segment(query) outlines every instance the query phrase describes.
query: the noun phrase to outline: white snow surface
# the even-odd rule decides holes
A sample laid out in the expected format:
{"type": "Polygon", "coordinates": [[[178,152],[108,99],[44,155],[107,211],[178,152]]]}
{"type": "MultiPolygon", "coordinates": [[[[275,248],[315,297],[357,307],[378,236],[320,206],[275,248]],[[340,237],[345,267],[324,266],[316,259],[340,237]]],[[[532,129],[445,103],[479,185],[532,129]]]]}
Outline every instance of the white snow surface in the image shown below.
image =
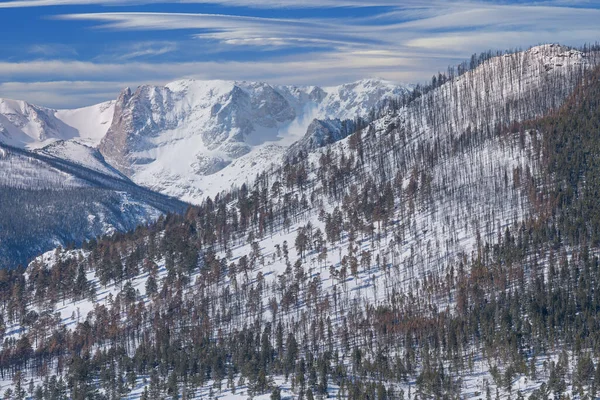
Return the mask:
{"type": "Polygon", "coordinates": [[[40,149],[36,149],[35,152],[43,155],[52,157],[70,162],[109,176],[119,178],[125,178],[122,174],[105,162],[105,160],[97,149],[74,140],[64,141],[56,141],[40,149]]]}
{"type": "Polygon", "coordinates": [[[365,116],[385,99],[397,97],[411,90],[411,85],[397,84],[379,79],[367,79],[339,86],[322,88],[315,86],[276,86],[261,82],[203,81],[186,79],[172,82],[164,86],[141,86],[132,95],[127,88],[117,100],[71,110],[55,110],[30,104],[24,101],[0,99],[0,142],[14,147],[36,150],[106,173],[113,174],[81,145],[99,148],[110,164],[126,174],[136,183],[192,203],[199,203],[208,195],[212,196],[234,183],[238,184],[280,160],[286,149],[305,135],[308,127],[314,119],[352,119],[365,116]],[[253,169],[242,171],[236,160],[253,169]],[[117,140],[112,140],[110,130],[117,140]]]}
{"type": "Polygon", "coordinates": [[[91,106],[72,110],[60,110],[56,111],[55,116],[69,126],[77,130],[79,140],[88,145],[96,147],[105,135],[112,121],[114,110],[114,101],[110,101],[91,106]]]}
{"type": "Polygon", "coordinates": [[[114,110],[114,101],[107,102],[88,107],[71,110],[56,110],[38,106],[19,100],[0,99],[0,142],[16,147],[33,149],[42,147],[57,140],[76,139],[96,147],[109,128],[114,110]]]}

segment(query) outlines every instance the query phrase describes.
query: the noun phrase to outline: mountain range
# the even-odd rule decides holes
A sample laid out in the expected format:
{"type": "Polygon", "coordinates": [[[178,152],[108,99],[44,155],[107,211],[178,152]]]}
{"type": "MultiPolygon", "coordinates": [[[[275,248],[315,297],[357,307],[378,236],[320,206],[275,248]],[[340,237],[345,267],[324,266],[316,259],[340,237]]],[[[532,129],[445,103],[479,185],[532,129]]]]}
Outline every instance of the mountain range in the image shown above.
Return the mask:
{"type": "Polygon", "coordinates": [[[236,183],[240,184],[253,176],[240,174],[240,168],[233,165],[236,160],[246,165],[264,162],[263,153],[268,150],[271,162],[277,162],[289,146],[303,137],[315,119],[329,119],[350,120],[367,117],[369,112],[382,104],[385,100],[407,95],[411,86],[399,85],[380,80],[366,80],[336,87],[312,87],[272,86],[266,83],[253,82],[203,81],[183,80],[170,83],[163,87],[142,86],[133,91],[125,89],[116,100],[76,110],[52,110],[19,101],[0,100],[0,142],[20,148],[41,149],[56,141],[76,142],[98,149],[108,163],[138,184],[191,203],[198,203],[207,195],[214,195],[236,183]],[[217,179],[205,178],[218,173],[217,179]]]}
{"type": "MultiPolygon", "coordinates": [[[[90,171],[128,182],[127,188],[146,188],[166,196],[163,205],[170,204],[164,211],[181,209],[179,201],[200,205],[203,200],[255,179],[259,173],[278,167],[291,157],[312,152],[318,148],[338,141],[371,122],[375,127],[390,123],[386,118],[392,104],[416,99],[400,110],[400,121],[407,127],[420,126],[420,139],[412,143],[429,146],[452,137],[452,133],[471,127],[493,129],[496,124],[538,116],[559,105],[579,79],[578,73],[593,64],[589,54],[559,45],[541,45],[525,51],[496,57],[472,72],[464,64],[451,85],[444,85],[441,78],[433,85],[441,88],[425,93],[415,93],[415,85],[400,85],[377,79],[369,79],[335,87],[304,87],[272,85],[260,82],[211,81],[180,80],[161,86],[141,86],[134,91],[126,87],[115,100],[73,110],[55,110],[16,100],[0,99],[0,145],[26,151],[90,171]],[[427,137],[427,132],[439,132],[439,138],[427,137]],[[539,93],[551,93],[540,100],[539,93]]],[[[132,211],[123,221],[117,214],[100,229],[87,218],[93,211],[73,215],[85,229],[74,234],[50,234],[44,242],[66,245],[65,237],[78,238],[75,242],[117,229],[130,229],[136,224],[150,221],[159,214],[147,212],[154,206],[142,202],[143,212],[132,211]]],[[[21,163],[14,173],[7,168],[4,180],[10,180],[10,186],[25,189],[54,188],[73,189],[54,184],[77,179],[61,177],[64,172],[46,164],[21,163]]],[[[24,262],[36,252],[31,251],[16,259],[4,258],[5,263],[24,262]]]]}
{"type": "MultiPolygon", "coordinates": [[[[54,111],[15,102],[4,111],[6,145],[0,146],[0,162],[8,173],[0,182],[8,191],[1,210],[19,208],[21,195],[36,217],[65,203],[75,217],[103,225],[109,234],[74,245],[41,249],[35,217],[26,221],[33,229],[26,243],[37,252],[28,266],[0,273],[0,312],[1,318],[0,384],[23,398],[25,383],[31,381],[31,393],[42,398],[260,398],[428,399],[433,398],[595,398],[600,384],[597,344],[600,339],[600,214],[596,195],[599,191],[600,48],[541,45],[524,51],[485,53],[433,77],[429,84],[406,87],[374,80],[332,88],[292,88],[261,83],[184,81],[123,91],[116,101],[75,111],[54,111]],[[126,216],[128,206],[143,223],[132,229],[105,216],[126,216]],[[96,127],[73,126],[86,111],[96,127]],[[101,117],[112,106],[112,119],[101,117]]],[[[47,232],[58,229],[46,221],[47,232]]]]}
{"type": "MultiPolygon", "coordinates": [[[[138,224],[151,221],[163,212],[182,210],[178,200],[198,204],[208,195],[213,195],[252,178],[271,163],[278,163],[289,146],[304,136],[313,134],[310,128],[317,118],[362,118],[386,100],[408,94],[409,88],[378,80],[367,80],[332,88],[273,86],[263,83],[181,80],[162,87],[142,86],[133,91],[125,88],[116,100],[73,110],[54,110],[15,100],[0,99],[0,146],[9,146],[13,149],[4,160],[5,175],[0,183],[13,188],[57,190],[68,193],[83,187],[110,191],[110,201],[98,209],[98,203],[74,214],[67,208],[44,205],[54,211],[52,228],[34,229],[42,232],[39,245],[25,249],[23,243],[31,243],[34,239],[24,233],[20,245],[7,241],[0,242],[5,256],[0,259],[6,263],[24,262],[40,250],[61,244],[74,243],[116,230],[129,230],[138,224]],[[172,198],[160,200],[163,208],[158,209],[142,195],[136,207],[123,208],[121,212],[108,212],[108,203],[118,203],[142,191],[143,187],[172,198]],[[108,182],[119,182],[119,188],[89,181],[83,182],[75,176],[88,174],[105,175],[102,179],[108,182]],[[28,161],[16,161],[16,148],[30,153],[19,152],[19,157],[30,154],[28,161]],[[67,229],[57,229],[64,221],[63,214],[69,214],[67,229]],[[64,165],[69,165],[69,171],[64,171],[64,165]]],[[[50,219],[32,216],[28,225],[47,224],[50,219]]],[[[336,137],[340,136],[341,122],[331,125],[337,127],[336,137]]]]}

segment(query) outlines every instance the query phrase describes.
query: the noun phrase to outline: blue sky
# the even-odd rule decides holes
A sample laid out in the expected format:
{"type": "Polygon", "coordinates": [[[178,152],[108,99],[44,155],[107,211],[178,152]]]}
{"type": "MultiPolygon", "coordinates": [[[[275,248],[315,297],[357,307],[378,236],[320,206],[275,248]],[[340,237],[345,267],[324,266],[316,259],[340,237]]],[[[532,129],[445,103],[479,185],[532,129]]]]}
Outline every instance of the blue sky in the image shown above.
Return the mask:
{"type": "Polygon", "coordinates": [[[123,87],[144,84],[162,84],[181,78],[246,80],[261,80],[279,84],[330,85],[372,77],[412,83],[425,81],[433,74],[479,51],[520,48],[547,42],[579,45],[600,40],[600,1],[478,1],[370,0],[186,0],[176,1],[140,0],[0,0],[0,97],[24,99],[34,103],[59,108],[83,106],[115,98],[123,87]]]}

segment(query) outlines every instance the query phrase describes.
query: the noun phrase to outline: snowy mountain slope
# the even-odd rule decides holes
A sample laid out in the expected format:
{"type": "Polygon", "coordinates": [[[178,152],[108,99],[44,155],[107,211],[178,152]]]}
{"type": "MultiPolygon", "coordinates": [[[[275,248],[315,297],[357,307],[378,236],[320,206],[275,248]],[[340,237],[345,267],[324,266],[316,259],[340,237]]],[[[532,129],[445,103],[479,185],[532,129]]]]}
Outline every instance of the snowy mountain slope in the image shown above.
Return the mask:
{"type": "Polygon", "coordinates": [[[53,157],[59,160],[67,161],[106,175],[121,179],[128,179],[113,167],[106,163],[103,157],[97,149],[86,145],[74,140],[63,141],[59,140],[39,149],[34,150],[35,153],[53,157]]]}
{"type": "Polygon", "coordinates": [[[415,87],[412,85],[404,85],[400,86],[389,81],[378,79],[367,79],[334,87],[327,87],[322,89],[327,93],[323,101],[319,102],[318,112],[315,118],[323,119],[328,118],[344,120],[351,120],[357,117],[365,117],[371,111],[380,107],[383,100],[396,98],[406,94],[415,87]]]}
{"type": "Polygon", "coordinates": [[[305,135],[286,150],[286,158],[297,156],[302,152],[305,154],[343,139],[347,136],[355,131],[356,127],[353,121],[349,120],[331,119],[315,119],[308,127],[305,135]]]}
{"type": "Polygon", "coordinates": [[[33,105],[23,101],[16,100],[0,99],[0,142],[12,146],[22,148],[39,148],[57,140],[63,140],[76,139],[84,141],[90,145],[97,145],[108,129],[114,110],[114,102],[108,102],[76,110],[55,110],[33,105]]]}
{"type": "Polygon", "coordinates": [[[289,104],[293,106],[298,114],[302,116],[310,122],[314,119],[336,118],[342,120],[351,120],[357,117],[365,117],[370,111],[381,106],[384,100],[397,98],[410,92],[415,86],[408,84],[399,84],[381,79],[366,79],[355,82],[323,88],[316,86],[301,87],[291,86],[276,86],[275,89],[285,97],[289,104]]]}
{"type": "Polygon", "coordinates": [[[57,110],[54,115],[61,121],[77,130],[78,134],[77,139],[87,145],[97,147],[102,139],[106,134],[111,124],[114,113],[114,107],[115,101],[110,101],[91,106],[72,110],[57,110]]]}
{"type": "MultiPolygon", "coordinates": [[[[89,163],[98,163],[98,170],[86,167],[77,162],[57,157],[53,154],[48,154],[44,151],[33,152],[0,144],[2,151],[0,160],[5,164],[6,178],[5,185],[11,187],[32,190],[51,190],[55,188],[91,187],[118,192],[126,192],[145,200],[153,207],[164,212],[175,211],[182,211],[187,207],[185,203],[154,192],[146,188],[138,186],[125,177],[117,173],[110,167],[100,164],[101,159],[96,158],[89,163]],[[41,179],[32,183],[23,178],[27,176],[37,177],[38,172],[34,165],[41,166],[41,174],[47,173],[57,179],[41,179]],[[14,170],[26,171],[23,175],[15,174],[11,165],[20,166],[14,170]],[[109,173],[105,173],[104,169],[109,173]]],[[[92,153],[84,153],[83,159],[87,159],[90,154],[92,158],[96,154],[92,153]]],[[[90,149],[84,147],[86,152],[90,149]]]]}
{"type": "MultiPolygon", "coordinates": [[[[262,146],[273,145],[281,147],[274,154],[283,154],[285,148],[303,137],[314,118],[347,118],[364,117],[368,111],[386,99],[407,93],[408,89],[385,81],[369,80],[333,88],[272,86],[265,83],[185,80],[171,83],[163,87],[140,86],[133,94],[129,89],[122,92],[117,101],[113,123],[100,147],[101,152],[111,164],[140,184],[173,196],[197,202],[201,201],[203,193],[210,190],[214,180],[209,176],[219,172],[227,177],[234,174],[226,169],[231,162],[243,156],[253,158],[255,165],[268,167],[259,150],[262,146]]],[[[277,158],[271,156],[270,161],[278,162],[277,158]]]]}
{"type": "MultiPolygon", "coordinates": [[[[361,139],[352,151],[348,139],[329,147],[339,152],[354,153],[378,181],[393,183],[394,187],[413,194],[419,192],[421,197],[400,206],[402,214],[408,209],[412,217],[399,217],[405,223],[396,228],[397,239],[403,242],[401,257],[411,264],[419,266],[421,277],[433,272],[446,273],[443,268],[477,252],[483,242],[491,242],[507,227],[516,227],[537,213],[531,194],[531,183],[536,181],[540,170],[539,139],[535,132],[518,132],[520,122],[541,117],[560,107],[582,81],[585,73],[600,65],[600,55],[596,53],[585,54],[559,45],[543,45],[521,52],[491,58],[474,69],[449,80],[391,114],[386,115],[359,132],[361,139]],[[500,136],[512,123],[511,135],[500,136]]],[[[309,156],[309,161],[319,164],[321,156],[318,152],[309,156]]]]}
{"type": "MultiPolygon", "coordinates": [[[[275,86],[260,82],[204,81],[185,80],[173,82],[163,87],[142,86],[133,93],[128,89],[123,91],[117,100],[75,110],[54,110],[29,104],[22,101],[0,100],[0,143],[20,148],[39,149],[61,140],[60,152],[57,147],[48,147],[44,152],[80,163],[91,162],[87,167],[97,169],[96,157],[82,156],[82,147],[72,142],[98,148],[111,165],[140,184],[167,194],[199,203],[215,184],[209,176],[227,168],[232,161],[243,156],[251,158],[250,163],[262,168],[268,167],[260,148],[267,146],[279,156],[271,159],[277,163],[287,147],[304,137],[308,128],[315,119],[352,119],[366,116],[370,110],[380,105],[382,101],[408,93],[412,86],[395,84],[382,80],[371,79],[334,87],[321,88],[317,87],[275,86]]],[[[225,170],[223,176],[235,177],[235,172],[225,170]]]]}
{"type": "Polygon", "coordinates": [[[599,61],[599,54],[595,52],[586,54],[560,45],[551,44],[533,47],[529,50],[491,58],[475,69],[467,72],[419,98],[404,110],[403,121],[407,128],[416,130],[424,128],[430,130],[439,137],[462,131],[469,127],[481,129],[494,129],[495,125],[537,117],[558,108],[582,78],[585,71],[593,68],[599,61]]]}
{"type": "Polygon", "coordinates": [[[24,147],[37,145],[53,139],[69,139],[77,136],[77,131],[64,123],[54,116],[53,110],[35,106],[25,102],[21,101],[2,99],[0,102],[0,136],[2,143],[8,144],[17,147],[24,147]]]}
{"type": "Polygon", "coordinates": [[[53,168],[43,161],[33,156],[29,156],[23,152],[17,152],[15,148],[10,148],[0,145],[0,162],[3,172],[0,176],[0,186],[5,187],[32,189],[38,188],[41,190],[57,187],[75,188],[85,186],[85,182],[81,179],[57,168],[53,168]]]}
{"type": "Polygon", "coordinates": [[[264,85],[254,87],[252,92],[244,90],[233,82],[208,82],[180,81],[161,87],[141,86],[134,94],[127,89],[121,94],[117,103],[114,121],[100,148],[106,158],[120,169],[131,174],[131,168],[161,158],[160,153],[166,150],[172,150],[178,153],[188,148],[193,154],[181,154],[178,161],[189,161],[194,154],[220,154],[231,159],[249,152],[250,145],[247,141],[258,143],[274,139],[278,126],[295,118],[295,113],[279,95],[269,86],[264,85]],[[245,140],[253,131],[257,131],[251,139],[245,140]]]}

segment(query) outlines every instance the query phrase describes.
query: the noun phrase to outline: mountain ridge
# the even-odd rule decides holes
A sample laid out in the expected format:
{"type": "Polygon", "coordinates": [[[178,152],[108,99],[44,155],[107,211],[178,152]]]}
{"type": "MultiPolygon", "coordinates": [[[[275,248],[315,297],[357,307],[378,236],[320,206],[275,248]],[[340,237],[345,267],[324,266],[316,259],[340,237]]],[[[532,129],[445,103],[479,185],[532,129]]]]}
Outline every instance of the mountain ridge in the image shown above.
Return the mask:
{"type": "Polygon", "coordinates": [[[268,146],[280,154],[289,146],[306,134],[306,130],[315,118],[363,117],[382,100],[409,93],[402,87],[371,80],[325,90],[314,87],[273,86],[262,82],[212,81],[180,80],[161,87],[142,86],[135,93],[123,92],[118,101],[114,122],[99,148],[108,160],[136,182],[167,194],[197,203],[206,195],[216,194],[211,188],[212,180],[209,176],[220,172],[233,179],[227,167],[237,159],[258,157],[255,162],[261,162],[257,155],[264,146],[268,146]],[[377,94],[361,101],[362,91],[365,86],[377,94]]]}
{"type": "MultiPolygon", "coordinates": [[[[342,133],[341,120],[315,121],[298,146],[302,149],[277,165],[251,165],[261,159],[248,153],[229,164],[248,174],[247,181],[201,201],[182,215],[171,215],[132,231],[90,241],[81,250],[59,249],[36,258],[26,269],[6,275],[8,290],[0,291],[0,302],[7,327],[0,354],[1,384],[19,391],[22,370],[40,392],[71,394],[74,398],[106,395],[150,399],[167,397],[260,399],[330,397],[358,399],[493,398],[581,398],[596,393],[600,378],[597,350],[600,297],[600,215],[597,211],[598,176],[600,65],[597,46],[586,55],[552,46],[472,61],[474,68],[438,77],[407,101],[382,105],[374,116],[342,133]],[[37,367],[46,361],[53,369],[37,367]]],[[[264,160],[278,153],[267,146],[258,147],[264,160]]],[[[242,93],[240,102],[252,101],[242,93]]]]}
{"type": "Polygon", "coordinates": [[[198,203],[204,196],[215,194],[206,175],[212,175],[224,169],[235,160],[243,156],[258,157],[265,145],[275,150],[281,157],[287,147],[303,137],[313,120],[330,118],[347,119],[363,118],[383,101],[408,94],[412,87],[378,79],[368,79],[333,87],[271,85],[264,82],[230,81],[204,81],[186,79],[171,82],[163,86],[142,85],[134,91],[128,88],[123,90],[116,100],[74,110],[53,110],[20,102],[21,106],[35,110],[40,119],[49,121],[51,127],[61,125],[63,129],[50,129],[33,121],[9,108],[0,116],[17,115],[30,125],[36,125],[25,133],[13,124],[0,122],[4,135],[0,132],[0,142],[31,149],[41,149],[56,140],[73,140],[99,149],[108,163],[140,184],[187,201],[198,203]],[[169,160],[178,160],[171,166],[169,160]],[[249,155],[255,148],[257,153],[249,155]]]}
{"type": "MultiPolygon", "coordinates": [[[[82,163],[70,152],[69,157],[58,156],[47,151],[31,151],[0,144],[0,166],[3,172],[0,178],[0,227],[0,265],[10,268],[26,263],[33,256],[60,245],[74,244],[81,245],[83,241],[119,231],[131,230],[141,224],[152,222],[167,213],[183,213],[189,206],[185,203],[138,186],[106,164],[98,151],[79,144],[78,154],[95,161],[90,169],[90,161],[82,163]]],[[[54,142],[55,147],[70,142],[54,142]]]]}

